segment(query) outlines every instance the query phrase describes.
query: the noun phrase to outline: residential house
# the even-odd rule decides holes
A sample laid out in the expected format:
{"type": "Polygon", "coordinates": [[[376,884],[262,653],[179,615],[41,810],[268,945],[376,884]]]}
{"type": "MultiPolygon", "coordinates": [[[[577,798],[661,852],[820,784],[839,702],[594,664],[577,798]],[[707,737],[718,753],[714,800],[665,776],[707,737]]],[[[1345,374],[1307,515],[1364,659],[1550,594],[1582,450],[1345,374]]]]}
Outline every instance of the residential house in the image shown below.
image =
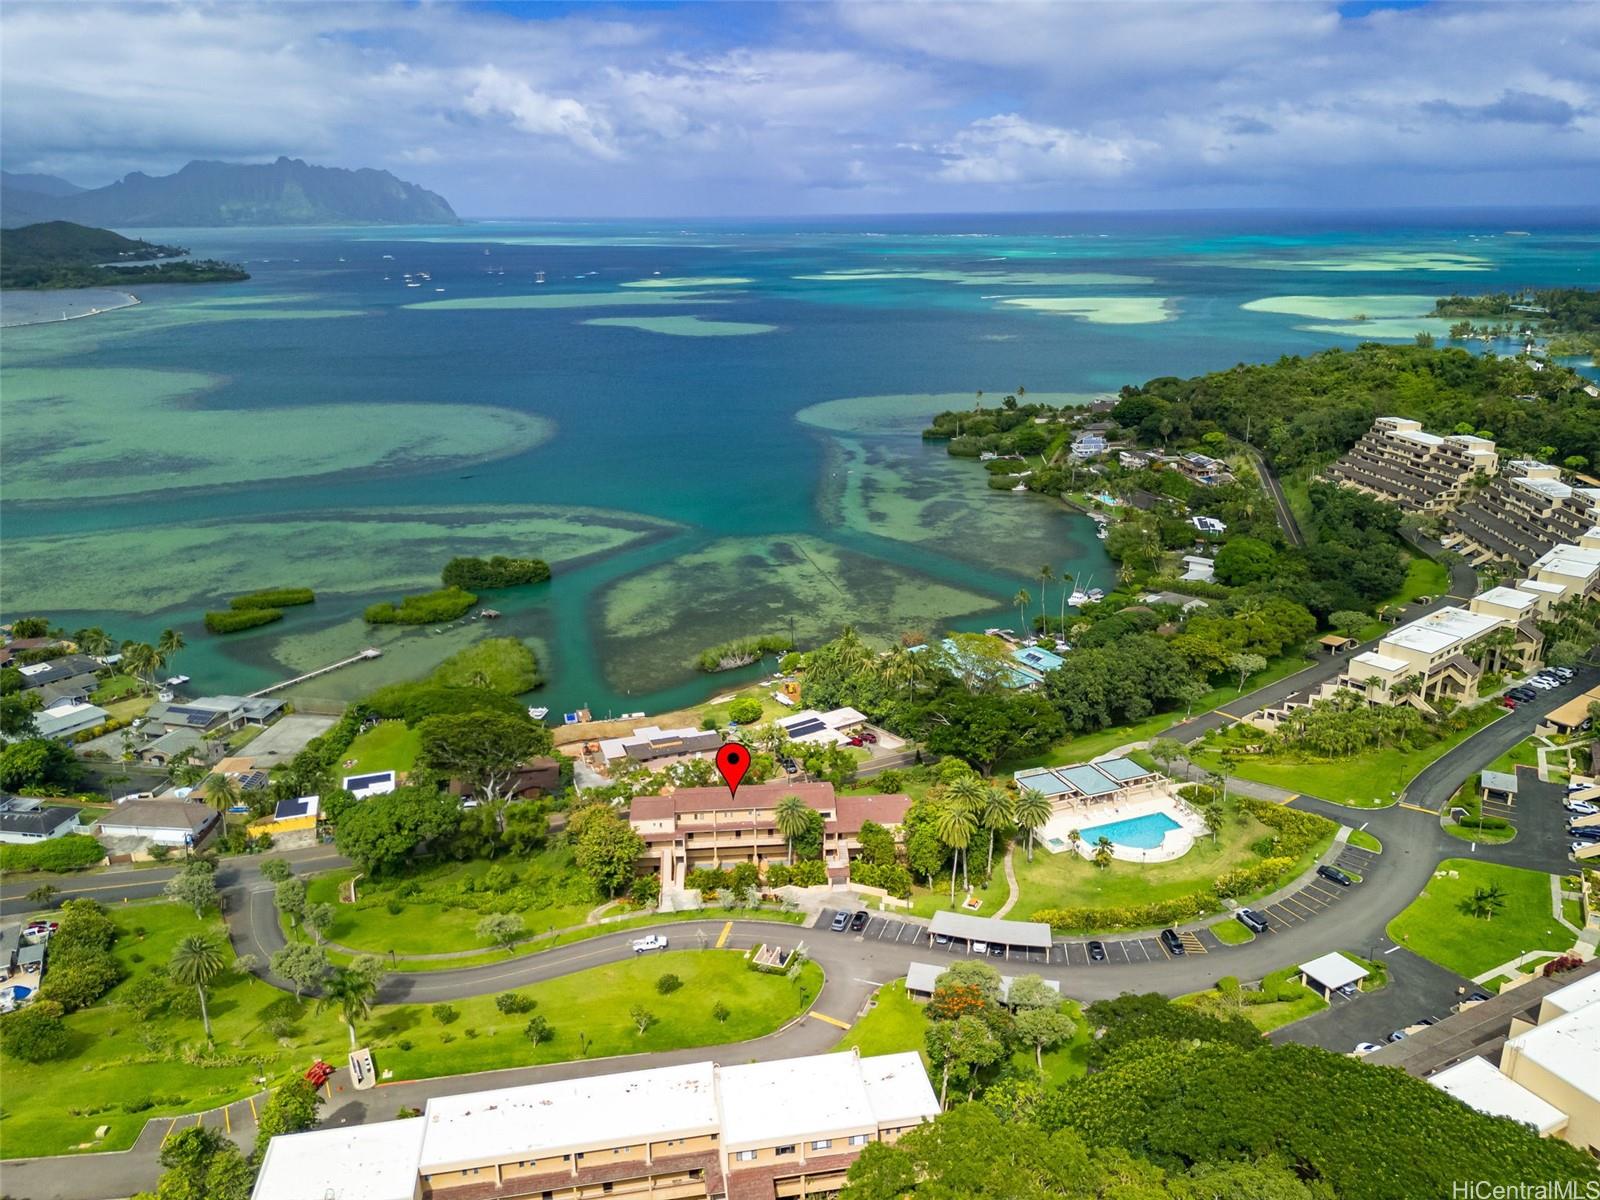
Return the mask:
{"type": "Polygon", "coordinates": [[[1204,582],[1208,583],[1215,582],[1215,559],[1199,555],[1185,555],[1182,560],[1185,570],[1179,577],[1182,581],[1204,582]]]}
{"type": "Polygon", "coordinates": [[[145,714],[151,723],[169,730],[184,728],[205,734],[239,730],[250,724],[266,726],[282,715],[285,707],[284,701],[265,697],[245,697],[220,695],[179,702],[161,702],[154,705],[145,714]]]}
{"type": "MultiPolygon", "coordinates": [[[[502,794],[512,799],[533,799],[558,792],[561,787],[561,761],[552,757],[543,756],[530,759],[521,765],[506,784],[502,794]]],[[[465,779],[451,778],[447,788],[453,795],[467,797],[472,795],[471,783],[465,779]]]]}
{"type": "Polygon", "coordinates": [[[138,839],[157,845],[198,848],[221,826],[221,815],[207,805],[174,798],[130,799],[122,802],[98,821],[94,830],[98,836],[116,839],[138,839]]]}
{"type": "Polygon", "coordinates": [[[898,794],[866,796],[838,795],[828,782],[790,783],[744,784],[734,798],[725,787],[681,788],[670,795],[634,797],[628,819],[646,843],[637,867],[641,874],[659,873],[664,890],[682,887],[687,873],[701,867],[725,867],[748,861],[761,866],[787,860],[788,842],[776,825],[775,807],[781,799],[794,794],[824,818],[823,858],[831,878],[847,879],[850,855],[859,849],[858,834],[867,820],[897,830],[911,802],[908,796],[898,794]]]}
{"type": "Polygon", "coordinates": [[[939,1114],[940,1105],[916,1052],[864,1057],[853,1051],[771,1061],[721,1065],[708,1061],[575,1078],[430,1099],[420,1119],[334,1127],[272,1138],[262,1162],[251,1200],[438,1200],[513,1197],[566,1200],[613,1195],[668,1200],[823,1200],[840,1192],[849,1167],[869,1143],[890,1142],[939,1114]]]}
{"type": "Polygon", "coordinates": [[[252,822],[247,828],[252,836],[270,835],[274,849],[289,849],[309,847],[316,844],[318,822],[320,815],[320,798],[314,795],[279,801],[272,815],[252,822]]]}
{"type": "Polygon", "coordinates": [[[358,800],[368,798],[372,796],[392,793],[398,785],[397,773],[391,770],[343,777],[342,788],[358,800]]]}
{"type": "Polygon", "coordinates": [[[1471,435],[1437,435],[1425,432],[1417,421],[1396,417],[1379,417],[1368,432],[1324,473],[1326,479],[1396,504],[1408,512],[1440,513],[1461,501],[1473,480],[1490,477],[1498,470],[1498,458],[1493,441],[1471,435]]]}
{"type": "Polygon", "coordinates": [[[202,765],[209,765],[220,760],[225,748],[221,739],[208,739],[195,729],[179,727],[162,734],[136,750],[135,755],[143,763],[165,768],[186,751],[190,761],[202,765]]]}
{"type": "Polygon", "coordinates": [[[675,763],[712,756],[723,742],[723,735],[717,730],[702,730],[690,727],[663,729],[655,725],[634,728],[632,734],[622,737],[600,739],[594,754],[598,759],[598,764],[608,768],[631,763],[648,763],[659,769],[675,763]]]}
{"type": "Polygon", "coordinates": [[[79,813],[77,808],[49,804],[36,798],[13,796],[0,797],[0,842],[30,844],[77,832],[79,813]]]}
{"type": "Polygon", "coordinates": [[[104,709],[91,704],[69,700],[34,713],[35,728],[41,737],[59,740],[67,740],[110,721],[110,714],[104,709]]]}

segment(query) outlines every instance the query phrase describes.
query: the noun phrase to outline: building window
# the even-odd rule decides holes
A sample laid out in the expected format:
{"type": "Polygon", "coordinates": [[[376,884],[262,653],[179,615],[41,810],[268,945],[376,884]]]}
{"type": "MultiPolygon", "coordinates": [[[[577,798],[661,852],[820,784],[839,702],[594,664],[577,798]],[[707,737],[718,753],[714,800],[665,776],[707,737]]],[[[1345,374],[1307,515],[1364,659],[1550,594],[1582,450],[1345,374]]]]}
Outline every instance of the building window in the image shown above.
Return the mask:
{"type": "Polygon", "coordinates": [[[815,1140],[810,1143],[811,1150],[825,1150],[831,1148],[832,1143],[830,1138],[829,1139],[815,1140]]]}
{"type": "Polygon", "coordinates": [[[774,1147],[775,1154],[780,1156],[785,1155],[793,1155],[796,1151],[796,1146],[793,1144],[783,1146],[774,1147]]]}
{"type": "Polygon", "coordinates": [[[858,1135],[852,1135],[849,1140],[849,1146],[859,1146],[864,1145],[870,1140],[868,1135],[862,1134],[858,1135]]]}
{"type": "Polygon", "coordinates": [[[605,1182],[602,1186],[602,1190],[603,1194],[610,1194],[614,1189],[614,1184],[611,1182],[605,1182]]]}
{"type": "Polygon", "coordinates": [[[747,1162],[755,1160],[758,1152],[754,1150],[745,1150],[737,1152],[736,1157],[737,1161],[747,1162]]]}

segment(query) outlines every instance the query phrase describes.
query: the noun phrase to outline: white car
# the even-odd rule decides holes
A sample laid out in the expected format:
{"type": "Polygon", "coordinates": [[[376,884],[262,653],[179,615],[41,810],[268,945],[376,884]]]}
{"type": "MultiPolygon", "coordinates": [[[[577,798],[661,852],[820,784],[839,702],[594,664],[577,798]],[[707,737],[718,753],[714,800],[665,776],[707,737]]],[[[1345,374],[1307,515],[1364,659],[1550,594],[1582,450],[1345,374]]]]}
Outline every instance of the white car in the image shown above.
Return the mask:
{"type": "Polygon", "coordinates": [[[1569,681],[1574,678],[1575,672],[1573,668],[1566,667],[1551,668],[1551,673],[1558,677],[1564,681],[1569,681]]]}
{"type": "Polygon", "coordinates": [[[1382,1048],[1380,1045],[1369,1042],[1360,1042],[1355,1048],[1353,1052],[1355,1055],[1362,1056],[1372,1053],[1382,1048]]]}
{"type": "Polygon", "coordinates": [[[1543,690],[1550,690],[1559,685],[1556,682],[1542,677],[1533,677],[1527,681],[1527,685],[1536,689],[1543,690]]]}
{"type": "Polygon", "coordinates": [[[1567,811],[1576,815],[1588,816],[1600,813],[1600,806],[1584,801],[1576,800],[1568,800],[1565,805],[1567,811]]]}
{"type": "Polygon", "coordinates": [[[633,953],[637,955],[653,951],[664,950],[668,948],[668,938],[662,935],[654,934],[633,940],[631,944],[633,953]]]}

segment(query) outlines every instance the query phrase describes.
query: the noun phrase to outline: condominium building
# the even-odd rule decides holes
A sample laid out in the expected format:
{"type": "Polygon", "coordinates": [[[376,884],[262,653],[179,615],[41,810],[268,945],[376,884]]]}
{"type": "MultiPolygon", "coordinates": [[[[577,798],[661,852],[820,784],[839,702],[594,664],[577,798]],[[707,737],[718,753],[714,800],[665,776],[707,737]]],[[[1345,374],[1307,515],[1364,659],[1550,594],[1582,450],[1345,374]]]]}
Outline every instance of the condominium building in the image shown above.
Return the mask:
{"type": "Polygon", "coordinates": [[[669,795],[634,797],[628,819],[647,845],[638,865],[641,873],[659,872],[664,890],[682,886],[686,873],[700,867],[725,867],[745,862],[763,865],[786,860],[789,842],[777,827],[775,808],[785,796],[798,796],[806,805],[821,814],[824,823],[823,858],[831,878],[847,878],[850,855],[860,848],[857,839],[863,823],[870,820],[893,830],[899,826],[911,802],[904,794],[859,796],[837,795],[831,782],[745,784],[733,798],[725,787],[682,788],[669,795]]]}
{"type": "Polygon", "coordinates": [[[1444,518],[1449,530],[1442,539],[1445,546],[1461,554],[1474,566],[1498,560],[1526,569],[1543,554],[1559,544],[1576,542],[1600,520],[1600,488],[1571,486],[1561,480],[1559,468],[1531,460],[1514,460],[1488,487],[1470,497],[1444,518]]]}
{"type": "Polygon", "coordinates": [[[1537,584],[1541,593],[1552,596],[1552,604],[1575,598],[1587,599],[1600,597],[1600,527],[1595,527],[1582,536],[1576,544],[1559,545],[1542,554],[1529,568],[1528,579],[1517,586],[1531,590],[1530,584],[1537,584]]]}
{"type": "Polygon", "coordinates": [[[1410,512],[1438,512],[1458,504],[1474,477],[1495,475],[1499,463],[1494,442],[1472,435],[1438,435],[1425,432],[1417,421],[1396,417],[1379,417],[1368,432],[1324,473],[1328,479],[1397,504],[1410,512]]]}
{"type": "Polygon", "coordinates": [[[939,1104],[917,1053],[862,1057],[855,1051],[732,1066],[703,1062],[430,1099],[421,1118],[313,1131],[271,1139],[251,1200],[487,1200],[500,1197],[579,1200],[605,1196],[635,1196],[658,1200],[801,1200],[835,1194],[862,1147],[875,1141],[890,1142],[939,1113],[939,1104]]]}

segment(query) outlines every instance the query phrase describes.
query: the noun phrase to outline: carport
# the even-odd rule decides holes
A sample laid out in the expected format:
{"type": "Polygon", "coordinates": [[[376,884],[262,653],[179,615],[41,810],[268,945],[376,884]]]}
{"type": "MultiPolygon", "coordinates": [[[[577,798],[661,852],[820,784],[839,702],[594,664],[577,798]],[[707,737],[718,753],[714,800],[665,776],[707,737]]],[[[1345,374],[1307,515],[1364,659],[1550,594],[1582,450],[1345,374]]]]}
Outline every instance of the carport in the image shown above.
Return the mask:
{"type": "Polygon", "coordinates": [[[1342,988],[1358,982],[1369,974],[1368,969],[1337,952],[1331,952],[1299,967],[1302,979],[1308,986],[1318,989],[1325,999],[1331,1000],[1332,994],[1342,988]]]}
{"type": "Polygon", "coordinates": [[[931,932],[936,940],[942,937],[963,942],[970,948],[976,942],[1003,946],[1009,950],[1035,950],[1047,955],[1053,939],[1049,925],[1041,922],[1022,922],[973,916],[946,911],[934,913],[931,925],[931,932]]]}
{"type": "Polygon", "coordinates": [[[1518,779],[1516,773],[1485,770],[1480,775],[1482,799],[1507,804],[1515,803],[1518,791],[1518,779]]]}

